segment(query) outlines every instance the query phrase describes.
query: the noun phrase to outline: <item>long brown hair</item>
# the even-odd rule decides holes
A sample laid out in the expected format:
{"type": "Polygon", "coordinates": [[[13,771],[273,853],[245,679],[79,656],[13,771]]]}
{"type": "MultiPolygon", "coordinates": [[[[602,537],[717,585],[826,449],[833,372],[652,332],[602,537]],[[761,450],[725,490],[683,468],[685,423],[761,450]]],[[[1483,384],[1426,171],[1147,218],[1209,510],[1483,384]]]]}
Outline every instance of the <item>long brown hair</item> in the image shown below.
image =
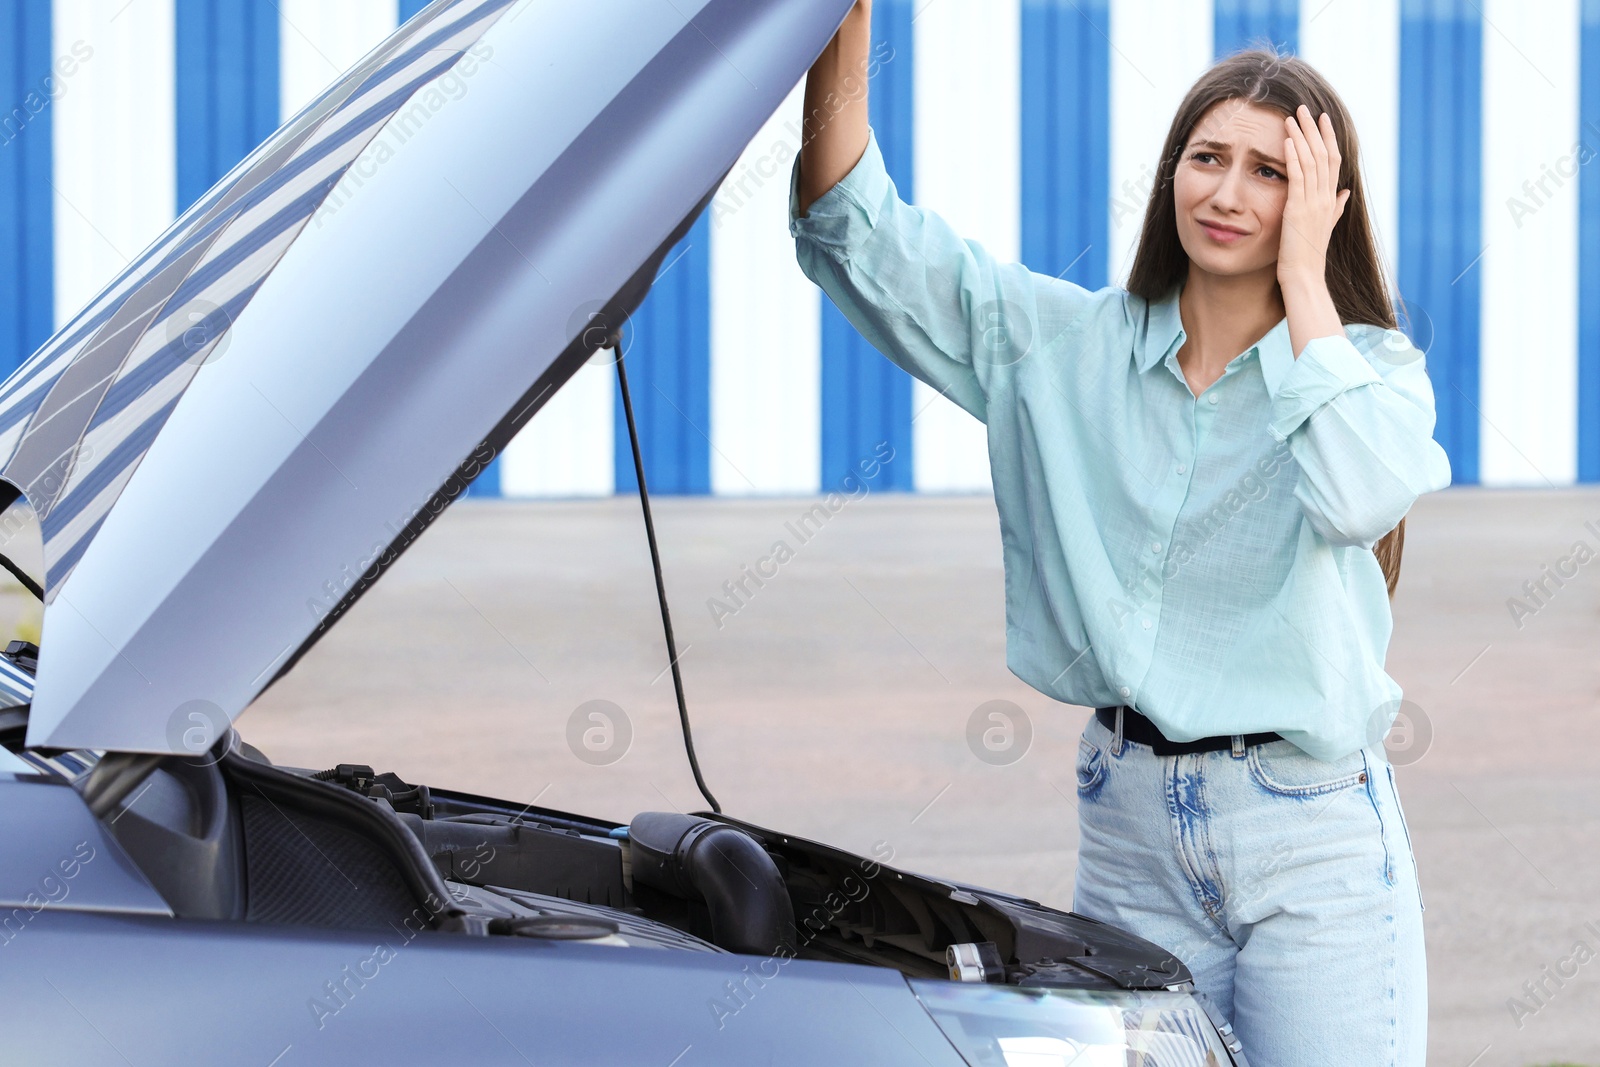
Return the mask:
{"type": "MultiPolygon", "coordinates": [[[[1151,303],[1159,301],[1184,280],[1191,264],[1179,238],[1173,189],[1174,175],[1184,145],[1202,116],[1216,103],[1233,100],[1293,115],[1303,103],[1314,115],[1329,114],[1342,156],[1337,188],[1352,190],[1344,211],[1332,230],[1326,260],[1326,281],[1342,323],[1368,323],[1395,330],[1398,325],[1389,287],[1376,247],[1359,162],[1359,142],[1347,109],[1326,79],[1302,59],[1260,47],[1239,51],[1215,63],[1190,89],[1173,118],[1162,150],[1160,166],[1147,205],[1142,232],[1126,289],[1151,303]]],[[[1373,549],[1383,571],[1391,600],[1398,582],[1405,526],[1403,517],[1395,528],[1378,540],[1373,549]]]]}

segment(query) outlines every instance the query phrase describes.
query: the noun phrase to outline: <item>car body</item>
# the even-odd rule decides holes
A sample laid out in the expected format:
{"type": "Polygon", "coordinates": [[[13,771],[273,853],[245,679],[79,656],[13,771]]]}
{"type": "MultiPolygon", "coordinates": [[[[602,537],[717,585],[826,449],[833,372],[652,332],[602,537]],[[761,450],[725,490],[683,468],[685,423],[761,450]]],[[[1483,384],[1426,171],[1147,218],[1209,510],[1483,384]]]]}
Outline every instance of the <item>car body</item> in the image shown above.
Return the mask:
{"type": "Polygon", "coordinates": [[[719,814],[643,812],[626,824],[419,785],[355,764],[318,771],[277,766],[242,740],[233,720],[326,632],[580,365],[643,298],[666,251],[687,231],[743,148],[838,28],[851,0],[615,0],[609,5],[436,0],[250,155],[0,387],[0,546],[5,564],[46,603],[40,647],[14,642],[0,659],[0,973],[7,1062],[774,1064],[1242,1064],[1226,1024],[1210,1015],[1180,960],[1130,933],[999,891],[929,877],[719,814]]]}

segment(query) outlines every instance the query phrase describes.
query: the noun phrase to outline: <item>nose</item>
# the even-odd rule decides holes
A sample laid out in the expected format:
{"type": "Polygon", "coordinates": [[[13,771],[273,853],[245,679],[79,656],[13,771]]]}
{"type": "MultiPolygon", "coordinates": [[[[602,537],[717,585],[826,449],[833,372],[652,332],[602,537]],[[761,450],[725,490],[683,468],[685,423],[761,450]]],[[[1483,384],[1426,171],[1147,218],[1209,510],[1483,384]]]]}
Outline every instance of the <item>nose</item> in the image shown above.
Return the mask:
{"type": "Polygon", "coordinates": [[[1211,198],[1213,208],[1220,213],[1231,213],[1242,209],[1243,205],[1242,185],[1245,176],[1240,166],[1236,165],[1229,168],[1218,183],[1211,198]]]}

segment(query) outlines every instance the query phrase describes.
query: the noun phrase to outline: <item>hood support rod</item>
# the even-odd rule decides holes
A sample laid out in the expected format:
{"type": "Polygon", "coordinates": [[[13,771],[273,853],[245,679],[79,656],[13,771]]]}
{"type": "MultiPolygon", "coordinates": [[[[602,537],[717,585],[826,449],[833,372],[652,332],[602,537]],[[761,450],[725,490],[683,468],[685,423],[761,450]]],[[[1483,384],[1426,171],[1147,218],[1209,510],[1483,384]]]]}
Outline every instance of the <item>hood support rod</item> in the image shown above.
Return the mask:
{"type": "Polygon", "coordinates": [[[722,809],[706,785],[695,752],[685,698],[657,543],[654,529],[640,447],[623,358],[622,329],[619,325],[609,333],[605,345],[615,353],[618,378],[629,435],[665,636],[685,749],[696,785],[714,813],[721,814],[722,809]]]}

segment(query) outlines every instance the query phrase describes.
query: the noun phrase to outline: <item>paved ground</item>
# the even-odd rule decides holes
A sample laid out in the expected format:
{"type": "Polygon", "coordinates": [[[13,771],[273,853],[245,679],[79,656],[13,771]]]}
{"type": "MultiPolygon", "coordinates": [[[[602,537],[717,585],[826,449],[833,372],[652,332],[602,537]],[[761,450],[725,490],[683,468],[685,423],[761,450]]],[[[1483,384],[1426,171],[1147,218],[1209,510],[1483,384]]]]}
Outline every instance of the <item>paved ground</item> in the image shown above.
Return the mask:
{"type": "MultiPolygon", "coordinates": [[[[803,544],[790,529],[815,500],[658,499],[657,521],[702,766],[727,812],[857,850],[887,840],[899,865],[1011,889],[1069,909],[1077,843],[1073,759],[1087,710],[1053,702],[1006,671],[997,516],[989,499],[872,495],[849,501],[803,544]],[[980,703],[1008,699],[1025,709],[1035,734],[1024,758],[1008,767],[984,764],[968,749],[967,720],[980,703]],[[783,539],[795,552],[741,604],[723,590],[783,539]],[[713,618],[712,597],[738,610],[713,618]]],[[[1411,516],[1389,665],[1433,731],[1426,752],[1398,770],[1427,905],[1431,1008],[1430,1065],[1521,1067],[1550,1061],[1600,1064],[1600,798],[1597,627],[1600,622],[1600,558],[1584,564],[1518,625],[1506,601],[1585,541],[1584,560],[1600,549],[1600,491],[1451,490],[1422,500],[1411,516]]],[[[701,806],[682,753],[637,499],[455,506],[309,657],[241,720],[242,733],[280,763],[368,762],[418,780],[624,819],[641,810],[701,806]],[[573,711],[589,700],[611,700],[627,716],[601,766],[580,760],[566,738],[573,711]]]]}

